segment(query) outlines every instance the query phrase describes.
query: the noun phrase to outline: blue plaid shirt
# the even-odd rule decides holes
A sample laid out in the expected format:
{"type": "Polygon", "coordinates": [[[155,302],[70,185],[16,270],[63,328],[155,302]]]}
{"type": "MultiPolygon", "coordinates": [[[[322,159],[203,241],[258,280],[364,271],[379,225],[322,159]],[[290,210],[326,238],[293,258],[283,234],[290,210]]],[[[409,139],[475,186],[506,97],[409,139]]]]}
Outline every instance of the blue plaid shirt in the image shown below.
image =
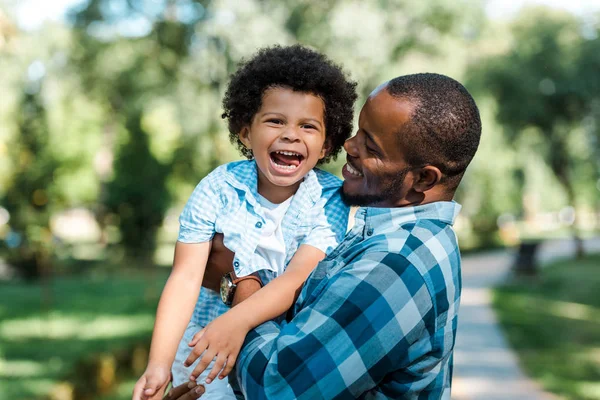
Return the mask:
{"type": "MultiPolygon", "coordinates": [[[[211,240],[215,232],[223,233],[225,246],[235,253],[233,266],[237,276],[245,276],[258,271],[266,284],[278,274],[263,258],[256,254],[257,245],[261,236],[261,229],[265,223],[262,208],[258,200],[257,184],[258,179],[256,162],[246,160],[225,164],[215,169],[198,184],[187,203],[180,217],[180,228],[178,241],[186,243],[199,243],[211,240]]],[[[319,249],[327,254],[335,249],[346,233],[349,209],[341,200],[341,180],[333,175],[314,168],[306,176],[296,192],[282,221],[282,228],[286,251],[286,266],[300,245],[307,244],[319,249]]],[[[221,300],[218,293],[202,288],[192,319],[193,323],[204,326],[229,309],[221,300]]]]}
{"type": "Polygon", "coordinates": [[[460,256],[456,238],[451,226],[460,208],[456,202],[437,202],[416,207],[398,208],[359,208],[355,225],[338,248],[319,264],[306,282],[295,306],[293,320],[281,325],[271,321],[261,325],[249,333],[238,359],[236,377],[246,399],[450,399],[452,367],[452,351],[454,346],[461,287],[460,272],[460,256]]]}

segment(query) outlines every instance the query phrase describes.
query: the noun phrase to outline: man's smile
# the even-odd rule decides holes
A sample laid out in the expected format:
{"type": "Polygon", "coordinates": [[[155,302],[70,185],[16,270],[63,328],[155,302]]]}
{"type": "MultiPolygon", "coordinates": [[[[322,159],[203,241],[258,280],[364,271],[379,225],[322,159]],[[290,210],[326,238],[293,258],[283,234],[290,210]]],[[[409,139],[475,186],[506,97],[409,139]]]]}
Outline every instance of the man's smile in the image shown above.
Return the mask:
{"type": "MultiPolygon", "coordinates": [[[[363,177],[363,175],[359,170],[359,169],[352,165],[350,161],[347,157],[347,162],[345,166],[342,171],[343,175],[345,175],[344,172],[347,172],[352,177],[363,177]]],[[[346,176],[343,177],[347,178],[346,176]]]]}

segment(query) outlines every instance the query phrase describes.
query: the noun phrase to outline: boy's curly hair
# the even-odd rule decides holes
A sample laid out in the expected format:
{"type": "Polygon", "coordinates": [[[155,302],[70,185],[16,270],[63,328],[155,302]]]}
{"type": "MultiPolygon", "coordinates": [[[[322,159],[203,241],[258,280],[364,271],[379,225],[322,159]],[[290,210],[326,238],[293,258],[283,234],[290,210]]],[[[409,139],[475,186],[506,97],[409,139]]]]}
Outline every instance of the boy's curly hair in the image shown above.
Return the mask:
{"type": "Polygon", "coordinates": [[[236,143],[244,156],[251,158],[252,153],[240,141],[238,135],[242,128],[251,124],[254,116],[260,108],[265,90],[272,87],[287,87],[295,91],[314,94],[322,99],[325,105],[324,113],[326,141],[330,151],[318,164],[327,162],[337,157],[345,141],[350,135],[352,130],[353,106],[356,99],[356,83],[347,78],[342,69],[322,54],[300,45],[295,45],[283,47],[278,45],[259,50],[251,59],[241,62],[238,70],[232,76],[223,100],[223,118],[227,119],[231,143],[236,143]]]}

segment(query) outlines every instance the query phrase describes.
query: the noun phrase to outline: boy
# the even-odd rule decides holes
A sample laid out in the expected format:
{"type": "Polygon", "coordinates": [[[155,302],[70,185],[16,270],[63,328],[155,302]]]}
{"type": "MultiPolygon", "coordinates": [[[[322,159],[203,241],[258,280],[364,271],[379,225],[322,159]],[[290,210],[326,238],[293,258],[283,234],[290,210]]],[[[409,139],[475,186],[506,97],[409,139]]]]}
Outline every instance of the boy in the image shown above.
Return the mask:
{"type": "Polygon", "coordinates": [[[148,367],[134,389],[133,399],[147,399],[158,395],[169,379],[169,371],[173,363],[173,381],[176,386],[188,379],[196,380],[194,365],[183,367],[191,346],[208,349],[203,359],[215,358],[204,398],[235,398],[225,378],[231,369],[247,332],[261,323],[283,314],[294,302],[299,289],[308,275],[320,260],[335,247],[344,236],[347,224],[348,208],[341,199],[341,181],[333,175],[312,168],[335,157],[352,131],[353,104],[356,98],[355,83],[349,81],[339,67],[320,54],[299,45],[262,49],[233,75],[223,102],[231,139],[237,142],[242,152],[250,160],[227,164],[210,173],[195,189],[180,218],[181,225],[172,271],[159,302],[148,367]],[[225,245],[235,253],[232,284],[244,279],[258,279],[264,284],[274,281],[245,304],[237,305],[235,317],[215,292],[200,289],[214,232],[223,233],[225,245]],[[218,340],[202,340],[197,332],[209,323],[218,340]],[[218,372],[221,379],[209,384],[218,372]]]}

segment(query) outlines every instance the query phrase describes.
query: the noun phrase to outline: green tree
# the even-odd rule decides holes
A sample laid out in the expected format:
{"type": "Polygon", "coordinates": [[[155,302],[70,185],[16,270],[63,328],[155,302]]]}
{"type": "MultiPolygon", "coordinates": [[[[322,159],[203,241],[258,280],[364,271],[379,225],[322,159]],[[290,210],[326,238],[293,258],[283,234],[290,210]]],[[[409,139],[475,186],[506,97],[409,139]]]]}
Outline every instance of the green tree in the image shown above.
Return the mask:
{"type": "Polygon", "coordinates": [[[148,136],[141,125],[141,115],[131,113],[126,124],[127,139],[120,149],[114,167],[114,179],[108,183],[106,205],[110,211],[118,216],[119,226],[122,237],[122,242],[132,260],[142,260],[152,253],[155,243],[156,232],[170,203],[169,191],[166,186],[166,178],[171,166],[162,164],[150,153],[148,136]]]}
{"type": "MultiPolygon", "coordinates": [[[[105,109],[105,147],[115,154],[114,173],[99,177],[103,182],[97,216],[102,225],[108,213],[118,212],[124,245],[138,249],[152,249],[147,236],[142,243],[135,242],[133,232],[155,232],[160,225],[167,209],[162,196],[146,195],[144,201],[157,204],[147,206],[156,212],[148,221],[136,195],[183,187],[173,182],[194,184],[211,169],[230,158],[223,145],[227,140],[225,126],[220,120],[220,101],[228,76],[236,68],[236,62],[262,46],[300,42],[316,47],[357,70],[359,79],[370,91],[382,77],[382,66],[394,62],[411,49],[433,51],[440,37],[456,32],[464,18],[464,10],[439,0],[434,7],[424,7],[418,1],[400,0],[372,3],[345,0],[285,2],[270,0],[257,1],[161,0],[150,3],[138,1],[91,0],[82,7],[72,9],[71,18],[76,39],[71,52],[71,58],[88,96],[105,109]],[[160,157],[155,150],[164,133],[145,124],[160,102],[174,106],[176,122],[182,132],[168,156],[160,157]],[[130,152],[131,141],[119,150],[118,138],[122,130],[132,132],[145,131],[149,151],[130,152]],[[159,173],[151,179],[137,179],[141,169],[134,167],[151,161],[153,157],[170,169],[169,173],[159,173]],[[352,24],[362,17],[367,15],[375,28],[363,34],[358,43],[352,24]],[[138,187],[123,192],[123,181],[138,187]],[[390,29],[400,23],[404,29],[390,29]],[[373,43],[380,43],[374,52],[373,43]],[[128,153],[128,160],[119,160],[128,153]]],[[[174,192],[176,198],[186,197],[174,192]]]]}
{"type": "Polygon", "coordinates": [[[14,149],[8,154],[12,159],[14,171],[8,190],[0,202],[8,210],[10,217],[9,224],[10,232],[6,241],[9,262],[28,280],[37,279],[46,272],[50,266],[52,254],[52,236],[49,226],[52,205],[55,192],[53,186],[53,178],[57,163],[49,147],[49,132],[46,117],[46,110],[40,98],[41,81],[30,82],[23,95],[17,111],[17,137],[12,145],[14,149]]]}
{"type": "MultiPolygon", "coordinates": [[[[564,190],[570,204],[576,207],[578,199],[575,187],[574,167],[579,158],[573,152],[571,142],[585,114],[585,102],[582,92],[578,90],[577,59],[581,43],[580,26],[578,20],[569,14],[544,8],[535,8],[524,11],[512,26],[513,39],[507,54],[495,55],[484,60],[472,68],[470,74],[475,85],[495,98],[497,105],[496,119],[501,124],[509,142],[516,146],[531,146],[531,151],[541,155],[564,190]],[[537,132],[539,140],[532,139],[532,132],[537,132]]],[[[573,232],[579,255],[584,251],[574,223],[573,232]]]]}

